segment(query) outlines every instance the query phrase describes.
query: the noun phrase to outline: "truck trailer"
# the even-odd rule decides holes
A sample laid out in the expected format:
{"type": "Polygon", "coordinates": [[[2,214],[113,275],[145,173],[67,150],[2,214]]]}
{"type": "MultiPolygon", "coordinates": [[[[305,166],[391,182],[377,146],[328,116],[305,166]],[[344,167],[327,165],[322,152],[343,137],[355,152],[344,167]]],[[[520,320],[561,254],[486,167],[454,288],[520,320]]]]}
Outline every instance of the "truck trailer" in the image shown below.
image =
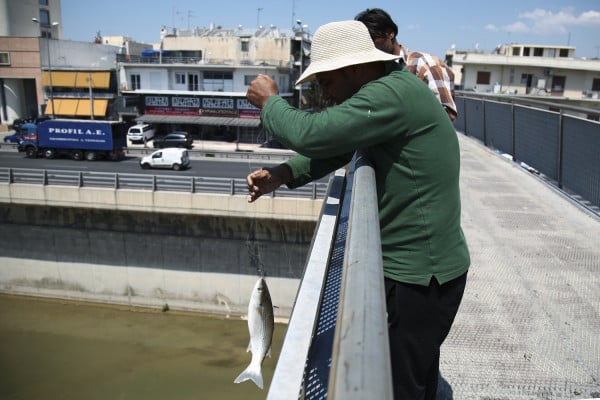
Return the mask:
{"type": "Polygon", "coordinates": [[[105,121],[53,119],[34,124],[24,124],[20,127],[25,139],[18,144],[18,151],[23,152],[30,158],[35,158],[39,156],[50,158],[61,156],[66,156],[76,160],[84,159],[91,161],[100,159],[119,160],[123,158],[127,144],[127,123],[118,121],[105,121]]]}

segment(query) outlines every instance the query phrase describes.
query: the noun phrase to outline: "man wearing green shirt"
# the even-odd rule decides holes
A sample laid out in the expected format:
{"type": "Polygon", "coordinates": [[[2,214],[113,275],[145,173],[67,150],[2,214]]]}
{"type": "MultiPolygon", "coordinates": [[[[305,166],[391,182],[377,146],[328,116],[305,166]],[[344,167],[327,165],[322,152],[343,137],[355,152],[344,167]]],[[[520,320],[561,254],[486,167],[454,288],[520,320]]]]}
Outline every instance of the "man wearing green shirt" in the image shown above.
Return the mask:
{"type": "Polygon", "coordinates": [[[361,149],[375,169],[387,306],[394,395],[396,399],[436,399],[440,347],[449,331],[463,295],[470,260],[467,245],[460,225],[459,156],[458,141],[452,123],[429,88],[413,74],[392,61],[397,57],[376,49],[365,25],[357,21],[344,21],[327,24],[319,28],[313,38],[311,63],[296,84],[316,79],[325,98],[337,104],[321,112],[312,114],[295,109],[279,96],[277,86],[271,78],[261,75],[251,83],[247,95],[250,102],[260,108],[263,126],[277,139],[300,154],[281,165],[252,172],[247,178],[250,193],[248,201],[252,202],[283,184],[295,188],[322,177],[348,163],[356,150],[361,149]]]}

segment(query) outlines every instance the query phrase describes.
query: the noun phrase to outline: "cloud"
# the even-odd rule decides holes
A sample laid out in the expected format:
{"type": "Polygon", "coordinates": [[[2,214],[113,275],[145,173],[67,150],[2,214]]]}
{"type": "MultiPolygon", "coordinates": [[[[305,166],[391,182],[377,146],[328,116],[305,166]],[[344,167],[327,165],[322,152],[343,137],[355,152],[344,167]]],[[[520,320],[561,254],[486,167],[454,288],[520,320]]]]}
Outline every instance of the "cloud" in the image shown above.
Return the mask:
{"type": "Polygon", "coordinates": [[[578,17],[578,23],[582,25],[594,27],[600,27],[600,11],[595,11],[591,10],[583,13],[578,17]]]}
{"type": "Polygon", "coordinates": [[[565,9],[558,12],[554,12],[538,8],[518,15],[519,20],[513,23],[502,26],[498,26],[491,24],[486,25],[484,29],[495,32],[503,31],[508,32],[529,33],[543,35],[568,32],[570,27],[579,26],[583,26],[595,28],[600,28],[600,11],[591,10],[583,12],[576,16],[571,8],[565,9]]]}

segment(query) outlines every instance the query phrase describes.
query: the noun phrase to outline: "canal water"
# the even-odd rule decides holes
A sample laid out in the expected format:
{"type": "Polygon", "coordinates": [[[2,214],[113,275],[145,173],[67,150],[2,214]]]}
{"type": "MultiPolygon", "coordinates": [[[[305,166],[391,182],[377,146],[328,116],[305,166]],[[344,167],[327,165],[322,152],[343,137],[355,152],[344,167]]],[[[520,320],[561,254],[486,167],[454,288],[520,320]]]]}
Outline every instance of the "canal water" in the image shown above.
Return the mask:
{"type": "Polygon", "coordinates": [[[276,323],[273,341],[272,358],[266,358],[263,364],[264,390],[260,390],[252,381],[234,385],[233,380],[250,363],[251,353],[246,352],[249,339],[247,322],[236,318],[226,319],[204,314],[154,310],[17,296],[0,295],[0,399],[8,400],[61,399],[112,399],[142,399],[146,400],[211,399],[265,399],[287,326],[276,323]]]}

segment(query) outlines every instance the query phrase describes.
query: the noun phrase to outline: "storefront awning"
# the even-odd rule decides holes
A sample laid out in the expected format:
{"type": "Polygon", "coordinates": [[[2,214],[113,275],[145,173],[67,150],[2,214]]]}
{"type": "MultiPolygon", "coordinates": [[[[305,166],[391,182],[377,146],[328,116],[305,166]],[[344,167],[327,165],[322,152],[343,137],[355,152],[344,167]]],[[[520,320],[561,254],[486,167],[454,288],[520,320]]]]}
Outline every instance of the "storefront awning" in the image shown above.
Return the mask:
{"type": "MultiPolygon", "coordinates": [[[[49,99],[45,112],[46,115],[77,116],[90,116],[91,114],[90,99],[55,99],[53,100],[54,104],[54,108],[51,101],[49,99]]],[[[95,99],[93,109],[94,117],[105,117],[108,106],[108,99],[95,99]]]]}
{"type": "Polygon", "coordinates": [[[50,72],[44,70],[42,78],[42,86],[65,87],[69,87],[71,88],[75,86],[76,76],[76,72],[52,71],[51,76],[51,83],[50,80],[50,72]]]}
{"type": "Polygon", "coordinates": [[[234,118],[216,117],[200,116],[196,117],[190,116],[156,115],[151,114],[145,114],[135,119],[139,122],[159,124],[157,123],[186,124],[192,124],[216,126],[228,126],[251,127],[258,127],[260,124],[260,119],[242,118],[234,118]]]}
{"type": "Polygon", "coordinates": [[[91,79],[91,87],[101,89],[108,89],[110,86],[110,72],[77,72],[75,87],[80,88],[89,88],[91,79]]]}
{"type": "MultiPolygon", "coordinates": [[[[108,103],[108,99],[94,99],[93,102],[93,113],[95,117],[98,116],[104,117],[106,114],[108,103]]],[[[90,116],[91,113],[90,102],[88,99],[81,99],[79,101],[75,115],[80,116],[90,116]]]]}
{"type": "Polygon", "coordinates": [[[92,89],[106,89],[110,88],[110,72],[83,72],[61,71],[52,71],[51,76],[53,82],[50,82],[50,71],[44,71],[42,78],[42,85],[47,86],[73,88],[89,88],[91,84],[92,89]]]}

